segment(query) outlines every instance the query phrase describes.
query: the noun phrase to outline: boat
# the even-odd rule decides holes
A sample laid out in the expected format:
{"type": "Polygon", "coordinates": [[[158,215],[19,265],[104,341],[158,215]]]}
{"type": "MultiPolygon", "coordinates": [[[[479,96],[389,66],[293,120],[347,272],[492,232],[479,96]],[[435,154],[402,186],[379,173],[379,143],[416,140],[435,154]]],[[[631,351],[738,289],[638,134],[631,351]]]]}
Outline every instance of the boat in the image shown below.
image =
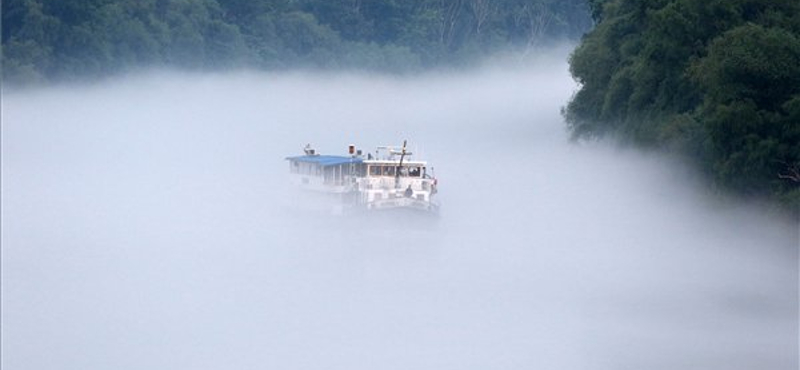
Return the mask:
{"type": "Polygon", "coordinates": [[[404,141],[402,147],[390,146],[380,146],[373,152],[365,153],[352,144],[348,146],[347,155],[322,155],[309,145],[305,146],[303,155],[287,157],[292,181],[298,188],[325,195],[334,201],[335,213],[395,211],[409,211],[434,215],[438,214],[440,206],[433,198],[437,194],[438,181],[433,172],[433,167],[429,168],[426,161],[410,159],[413,153],[408,150],[404,141]]]}

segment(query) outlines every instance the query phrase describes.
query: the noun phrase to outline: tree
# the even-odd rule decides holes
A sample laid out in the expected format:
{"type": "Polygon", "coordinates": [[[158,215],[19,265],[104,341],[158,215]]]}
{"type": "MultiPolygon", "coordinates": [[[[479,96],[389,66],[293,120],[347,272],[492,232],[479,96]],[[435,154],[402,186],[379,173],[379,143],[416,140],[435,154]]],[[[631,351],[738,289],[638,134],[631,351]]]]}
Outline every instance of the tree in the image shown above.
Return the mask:
{"type": "Polygon", "coordinates": [[[715,0],[703,2],[688,0],[658,0],[643,2],[632,0],[598,0],[589,2],[596,25],[570,57],[570,71],[581,86],[563,111],[574,139],[586,139],[610,136],[644,147],[668,150],[692,160],[714,179],[721,189],[729,189],[746,195],[771,196],[791,202],[800,201],[797,188],[793,174],[800,161],[800,115],[794,113],[800,106],[795,99],[800,93],[800,2],[784,0],[715,0]]]}
{"type": "Polygon", "coordinates": [[[589,26],[588,10],[577,5],[583,0],[369,0],[2,0],[2,19],[3,75],[6,80],[24,81],[70,79],[109,75],[130,69],[154,65],[196,69],[216,69],[244,65],[262,68],[283,68],[295,66],[326,66],[331,67],[405,70],[409,68],[464,64],[496,51],[516,47],[532,47],[549,38],[579,37],[589,26]]]}
{"type": "Polygon", "coordinates": [[[795,114],[796,102],[800,94],[800,37],[780,28],[766,28],[758,25],[747,23],[724,33],[711,44],[708,55],[694,65],[693,76],[706,94],[706,100],[699,113],[705,118],[716,158],[714,165],[722,182],[744,192],[756,193],[783,187],[783,180],[793,180],[792,174],[800,160],[798,126],[800,122],[795,114]],[[769,185],[771,189],[764,189],[763,184],[769,185]]]}

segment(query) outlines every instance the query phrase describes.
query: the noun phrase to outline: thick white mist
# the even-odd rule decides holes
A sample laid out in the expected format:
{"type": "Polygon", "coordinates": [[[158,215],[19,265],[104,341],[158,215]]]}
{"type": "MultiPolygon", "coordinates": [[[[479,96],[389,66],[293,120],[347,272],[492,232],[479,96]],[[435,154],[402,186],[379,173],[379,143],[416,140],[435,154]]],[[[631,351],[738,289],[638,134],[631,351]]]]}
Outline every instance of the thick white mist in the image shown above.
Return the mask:
{"type": "Polygon", "coordinates": [[[709,201],[688,171],[658,157],[596,145],[569,145],[559,110],[575,89],[562,51],[526,66],[508,65],[457,73],[399,77],[318,73],[147,74],[91,85],[5,92],[2,110],[2,368],[7,369],[524,369],[794,369],[798,367],[798,225],[753,208],[709,201]],[[343,153],[350,142],[364,148],[403,142],[432,163],[440,182],[441,219],[431,225],[401,218],[357,219],[329,218],[296,210],[304,195],[287,186],[285,157],[298,154],[307,142],[330,154],[343,153]]]}

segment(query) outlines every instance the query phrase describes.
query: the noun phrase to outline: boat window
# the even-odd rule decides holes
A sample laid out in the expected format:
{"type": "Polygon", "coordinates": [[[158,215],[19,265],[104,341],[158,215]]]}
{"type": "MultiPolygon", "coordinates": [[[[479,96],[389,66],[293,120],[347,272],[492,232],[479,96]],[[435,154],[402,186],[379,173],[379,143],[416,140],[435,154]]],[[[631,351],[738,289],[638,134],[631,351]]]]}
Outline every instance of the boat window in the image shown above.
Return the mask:
{"type": "Polygon", "coordinates": [[[400,176],[403,177],[407,177],[408,175],[408,170],[409,168],[405,166],[401,167],[400,168],[400,176]]]}
{"type": "Polygon", "coordinates": [[[395,175],[395,167],[393,166],[384,166],[383,169],[383,175],[386,176],[390,176],[394,177],[395,175]]]}
{"type": "Polygon", "coordinates": [[[369,172],[370,176],[380,176],[381,174],[381,167],[379,166],[369,166],[369,172]]]}
{"type": "Polygon", "coordinates": [[[411,177],[420,177],[420,167],[410,167],[408,170],[408,175],[411,177]]]}

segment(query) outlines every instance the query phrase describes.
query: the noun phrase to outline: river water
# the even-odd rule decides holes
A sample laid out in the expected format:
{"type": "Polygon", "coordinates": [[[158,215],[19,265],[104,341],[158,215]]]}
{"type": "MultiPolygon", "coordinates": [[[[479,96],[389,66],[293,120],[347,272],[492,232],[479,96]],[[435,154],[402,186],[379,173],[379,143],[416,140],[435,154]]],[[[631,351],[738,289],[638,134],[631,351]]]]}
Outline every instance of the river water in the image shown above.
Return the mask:
{"type": "Polygon", "coordinates": [[[564,51],[527,63],[508,62],[467,71],[398,76],[313,72],[278,74],[243,72],[212,74],[154,72],[100,82],[3,93],[2,118],[2,368],[7,369],[522,369],[798,369],[798,224],[757,206],[726,202],[708,194],[693,172],[663,157],[599,143],[570,144],[559,111],[577,87],[568,75],[564,51]],[[396,145],[407,139],[415,156],[430,161],[440,182],[441,218],[422,222],[405,218],[353,219],[306,213],[294,208],[304,196],[288,186],[286,156],[297,155],[308,142],[326,154],[342,154],[352,142],[367,151],[378,145],[396,145]]]}

